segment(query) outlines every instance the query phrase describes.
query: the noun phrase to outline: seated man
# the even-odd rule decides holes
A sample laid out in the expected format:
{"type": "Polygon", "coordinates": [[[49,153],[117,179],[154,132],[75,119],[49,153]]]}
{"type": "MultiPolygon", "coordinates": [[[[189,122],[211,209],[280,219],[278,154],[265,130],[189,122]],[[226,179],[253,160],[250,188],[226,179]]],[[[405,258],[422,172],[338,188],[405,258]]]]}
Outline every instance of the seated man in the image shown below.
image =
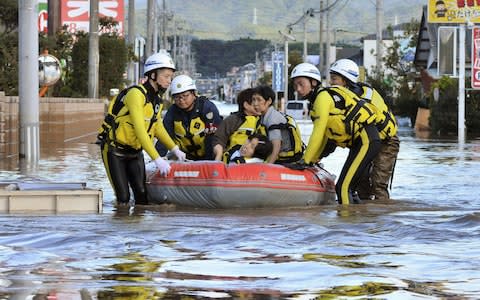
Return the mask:
{"type": "Polygon", "coordinates": [[[263,162],[271,155],[273,148],[271,141],[264,135],[260,134],[255,134],[250,136],[240,148],[240,149],[234,152],[230,158],[230,163],[246,163],[263,162]]]}

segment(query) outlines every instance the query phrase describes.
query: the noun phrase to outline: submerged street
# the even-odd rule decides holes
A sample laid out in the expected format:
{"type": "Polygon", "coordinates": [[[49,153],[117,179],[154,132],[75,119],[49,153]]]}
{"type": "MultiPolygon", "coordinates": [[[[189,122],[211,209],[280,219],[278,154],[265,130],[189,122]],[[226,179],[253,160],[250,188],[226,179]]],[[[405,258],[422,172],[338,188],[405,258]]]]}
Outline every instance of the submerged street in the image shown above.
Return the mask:
{"type": "MultiPolygon", "coordinates": [[[[102,189],[104,193],[104,213],[97,215],[0,215],[0,290],[6,299],[24,299],[29,295],[56,295],[58,299],[133,299],[172,298],[183,296],[200,299],[252,297],[302,299],[321,297],[376,297],[384,299],[476,299],[480,293],[480,206],[478,180],[480,173],[480,140],[473,139],[460,146],[455,139],[434,139],[419,137],[409,128],[400,128],[401,148],[395,171],[391,194],[395,200],[388,203],[372,203],[342,207],[336,205],[293,209],[223,210],[190,210],[160,206],[118,210],[113,206],[114,198],[99,157],[98,146],[92,143],[93,136],[76,141],[61,149],[43,149],[38,166],[15,169],[2,161],[0,181],[19,179],[46,179],[55,181],[86,182],[89,187],[102,189]]],[[[335,174],[339,174],[346,152],[340,149],[323,161],[325,168],[335,174]]]]}

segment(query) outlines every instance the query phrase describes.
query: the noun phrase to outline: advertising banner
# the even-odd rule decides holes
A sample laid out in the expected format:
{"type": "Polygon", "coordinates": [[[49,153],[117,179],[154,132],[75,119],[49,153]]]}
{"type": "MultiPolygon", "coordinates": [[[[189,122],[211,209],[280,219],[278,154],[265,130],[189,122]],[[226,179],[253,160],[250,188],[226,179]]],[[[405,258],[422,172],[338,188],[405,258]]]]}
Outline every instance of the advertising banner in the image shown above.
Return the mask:
{"type": "MultiPolygon", "coordinates": [[[[61,23],[68,26],[68,30],[72,33],[79,31],[89,32],[89,24],[90,0],[63,0],[61,3],[61,23]]],[[[119,35],[123,35],[124,31],[124,0],[99,0],[99,17],[108,17],[112,18],[118,22],[118,26],[115,29],[119,35]]]]}
{"type": "Polygon", "coordinates": [[[480,89],[480,27],[477,26],[472,29],[472,57],[471,62],[472,60],[471,75],[471,85],[473,89],[480,89]]]}
{"type": "Polygon", "coordinates": [[[45,34],[48,30],[48,1],[46,0],[39,0],[38,3],[38,14],[39,12],[38,19],[38,28],[39,32],[45,32],[45,34]]]}
{"type": "Polygon", "coordinates": [[[480,0],[428,0],[428,23],[464,23],[468,22],[475,23],[480,23],[480,0]]]}

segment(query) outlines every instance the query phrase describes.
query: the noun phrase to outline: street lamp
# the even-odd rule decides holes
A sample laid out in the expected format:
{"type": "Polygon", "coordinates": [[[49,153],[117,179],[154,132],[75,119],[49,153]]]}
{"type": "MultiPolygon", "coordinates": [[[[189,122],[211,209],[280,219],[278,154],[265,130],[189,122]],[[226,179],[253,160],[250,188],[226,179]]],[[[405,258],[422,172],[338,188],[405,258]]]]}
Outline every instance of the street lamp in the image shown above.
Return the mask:
{"type": "Polygon", "coordinates": [[[283,32],[279,30],[280,36],[281,34],[284,39],[284,53],[285,51],[284,58],[284,95],[285,101],[288,101],[288,42],[289,40],[294,41],[297,39],[293,36],[289,34],[283,32]]]}

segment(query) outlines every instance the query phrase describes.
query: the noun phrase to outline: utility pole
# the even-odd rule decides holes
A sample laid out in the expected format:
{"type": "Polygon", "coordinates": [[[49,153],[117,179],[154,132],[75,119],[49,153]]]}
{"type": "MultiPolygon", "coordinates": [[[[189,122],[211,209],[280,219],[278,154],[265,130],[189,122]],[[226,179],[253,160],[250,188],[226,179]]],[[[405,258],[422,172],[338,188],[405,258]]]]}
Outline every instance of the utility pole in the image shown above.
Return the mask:
{"type": "Polygon", "coordinates": [[[162,11],[162,48],[164,49],[168,49],[167,42],[168,44],[167,37],[166,29],[167,25],[167,16],[166,5],[165,0],[163,0],[162,11]]]}
{"type": "Polygon", "coordinates": [[[157,20],[158,16],[159,8],[157,5],[157,1],[155,0],[154,4],[153,9],[154,18],[152,22],[153,22],[152,44],[152,53],[157,53],[159,48],[159,44],[158,46],[159,40],[159,26],[157,20]]]}
{"type": "MultiPolygon", "coordinates": [[[[127,41],[130,46],[134,47],[135,41],[135,32],[134,27],[135,21],[135,0],[129,0],[128,3],[128,39],[127,41]]],[[[128,63],[128,67],[127,78],[130,84],[130,85],[134,84],[135,78],[135,64],[132,60],[128,63]]]]}
{"type": "MultiPolygon", "coordinates": [[[[288,55],[288,38],[286,37],[284,37],[285,42],[284,49],[285,55],[284,53],[285,58],[284,67],[284,103],[287,103],[289,98],[288,93],[288,66],[289,62],[288,55]]],[[[277,109],[282,106],[280,105],[279,107],[277,102],[277,105],[276,109],[277,109]]]]}
{"type": "Polygon", "coordinates": [[[305,19],[303,21],[303,35],[304,33],[303,42],[303,62],[307,62],[308,51],[307,50],[307,33],[306,29],[307,19],[309,17],[305,17],[305,19]]]}
{"type": "Polygon", "coordinates": [[[378,74],[380,74],[382,69],[383,45],[382,46],[383,40],[382,33],[383,29],[383,13],[384,15],[383,6],[383,0],[376,0],[376,25],[377,29],[376,40],[376,67],[378,74]]]}
{"type": "Polygon", "coordinates": [[[459,81],[458,90],[458,137],[459,145],[463,146],[465,142],[465,133],[466,129],[465,124],[465,51],[466,29],[466,24],[459,24],[459,76],[458,83],[459,81]]]}
{"type": "Polygon", "coordinates": [[[37,163],[39,157],[40,149],[39,132],[39,79],[38,74],[39,66],[38,61],[39,57],[38,28],[37,26],[38,12],[37,0],[19,0],[19,40],[19,72],[18,76],[19,96],[20,141],[20,156],[25,158],[29,162],[37,163]]]}
{"type": "Polygon", "coordinates": [[[60,1],[56,0],[49,0],[48,3],[48,25],[47,23],[48,29],[48,36],[55,36],[55,33],[61,28],[60,19],[60,1]]]}
{"type": "MultiPolygon", "coordinates": [[[[295,37],[289,34],[284,33],[280,30],[279,32],[282,36],[284,40],[284,98],[285,104],[288,100],[288,80],[289,82],[288,69],[289,65],[288,58],[288,42],[289,40],[296,41],[295,37]]],[[[279,107],[277,102],[277,106],[276,108],[278,108],[279,107]]]]}
{"type": "Polygon", "coordinates": [[[319,65],[318,65],[320,72],[322,75],[323,77],[323,67],[324,63],[323,50],[324,45],[323,44],[323,13],[324,15],[323,8],[323,1],[320,1],[320,9],[319,16],[320,14],[319,31],[319,65]]]}
{"type": "Polygon", "coordinates": [[[176,61],[177,41],[177,21],[175,18],[173,21],[173,35],[172,48],[172,52],[171,50],[173,60],[176,61]]]}
{"type": "Polygon", "coordinates": [[[148,57],[153,54],[153,41],[155,37],[154,36],[154,27],[156,16],[155,11],[156,3],[155,5],[155,0],[148,0],[147,5],[147,28],[146,49],[146,57],[148,57]]]}
{"type": "MultiPolygon", "coordinates": [[[[330,75],[328,69],[329,71],[330,63],[331,50],[330,39],[330,33],[329,14],[329,10],[327,10],[326,13],[326,55],[324,71],[325,71],[325,78],[326,82],[330,82],[330,75]]],[[[329,6],[329,0],[327,0],[326,5],[328,9],[329,6]]]]}
{"type": "Polygon", "coordinates": [[[90,0],[90,10],[89,33],[89,55],[88,66],[88,98],[98,98],[98,92],[99,56],[99,48],[98,17],[98,10],[99,12],[98,0],[90,0]]]}

